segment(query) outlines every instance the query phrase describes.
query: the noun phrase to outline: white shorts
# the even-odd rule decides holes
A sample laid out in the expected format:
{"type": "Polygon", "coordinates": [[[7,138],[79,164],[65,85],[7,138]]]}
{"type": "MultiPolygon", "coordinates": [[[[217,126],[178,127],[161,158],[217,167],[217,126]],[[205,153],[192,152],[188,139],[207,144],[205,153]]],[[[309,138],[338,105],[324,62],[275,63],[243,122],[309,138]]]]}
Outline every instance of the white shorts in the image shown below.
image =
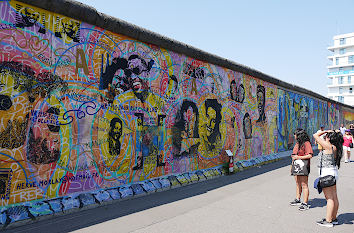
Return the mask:
{"type": "MultiPolygon", "coordinates": [[[[329,175],[335,176],[337,182],[338,180],[338,169],[335,167],[331,167],[329,168],[322,168],[320,177],[323,177],[329,175]]],[[[320,168],[319,171],[320,173],[320,168]]]]}
{"type": "Polygon", "coordinates": [[[351,150],[351,148],[346,146],[343,146],[343,152],[346,152],[351,150]]]}

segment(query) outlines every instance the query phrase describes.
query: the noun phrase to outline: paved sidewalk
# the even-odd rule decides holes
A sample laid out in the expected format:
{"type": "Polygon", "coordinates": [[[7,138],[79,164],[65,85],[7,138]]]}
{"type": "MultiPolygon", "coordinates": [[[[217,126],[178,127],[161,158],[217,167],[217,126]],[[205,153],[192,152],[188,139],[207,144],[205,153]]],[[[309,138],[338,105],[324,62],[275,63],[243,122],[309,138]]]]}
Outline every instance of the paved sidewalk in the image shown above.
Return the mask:
{"type": "Polygon", "coordinates": [[[317,176],[317,157],[312,159],[312,172],[309,178],[311,209],[306,211],[299,211],[297,207],[290,206],[289,202],[295,198],[295,185],[293,177],[289,176],[290,168],[290,159],[284,159],[275,163],[265,165],[259,168],[253,168],[231,176],[227,176],[188,186],[120,202],[92,209],[57,217],[14,229],[7,232],[48,232],[52,233],[59,232],[100,232],[169,233],[201,232],[205,233],[245,232],[279,233],[292,232],[296,233],[305,232],[329,232],[354,233],[354,162],[348,164],[342,163],[338,185],[338,190],[340,205],[338,220],[340,225],[330,228],[319,227],[315,222],[325,216],[325,207],[326,203],[323,193],[319,195],[316,190],[312,188],[313,181],[317,176]]]}

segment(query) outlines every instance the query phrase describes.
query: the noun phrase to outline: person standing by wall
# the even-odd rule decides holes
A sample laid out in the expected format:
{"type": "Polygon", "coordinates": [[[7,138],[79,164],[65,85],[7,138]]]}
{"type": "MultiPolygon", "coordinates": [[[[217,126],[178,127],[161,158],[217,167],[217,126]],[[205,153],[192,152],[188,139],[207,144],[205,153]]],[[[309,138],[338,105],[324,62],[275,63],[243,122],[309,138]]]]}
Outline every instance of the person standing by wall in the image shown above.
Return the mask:
{"type": "Polygon", "coordinates": [[[318,157],[319,161],[319,168],[321,177],[329,176],[333,176],[335,179],[334,185],[327,187],[323,188],[323,190],[327,203],[326,218],[316,222],[319,226],[331,227],[338,224],[337,215],[339,204],[337,194],[336,183],[338,180],[338,172],[342,155],[342,145],[344,141],[341,133],[329,130],[324,132],[318,132],[313,135],[317,143],[321,144],[324,150],[320,152],[318,157]],[[325,139],[320,137],[325,134],[325,139]]]}
{"type": "Polygon", "coordinates": [[[340,128],[341,129],[339,129],[343,136],[345,135],[346,127],[345,128],[343,124],[342,123],[340,128]]]}
{"type": "Polygon", "coordinates": [[[310,172],[310,159],[312,158],[313,152],[309,137],[305,130],[301,129],[297,129],[294,134],[295,139],[296,143],[293,150],[292,156],[292,164],[291,175],[295,176],[296,188],[296,199],[289,204],[293,206],[300,205],[299,210],[305,210],[309,209],[308,200],[309,196],[308,181],[308,176],[310,172]],[[301,195],[303,192],[303,201],[301,204],[301,195]]]}
{"type": "Polygon", "coordinates": [[[351,134],[349,129],[345,131],[345,135],[343,137],[344,142],[343,143],[343,150],[345,159],[345,163],[346,163],[350,162],[350,158],[351,148],[353,148],[353,146],[354,140],[352,135],[351,134]]]}

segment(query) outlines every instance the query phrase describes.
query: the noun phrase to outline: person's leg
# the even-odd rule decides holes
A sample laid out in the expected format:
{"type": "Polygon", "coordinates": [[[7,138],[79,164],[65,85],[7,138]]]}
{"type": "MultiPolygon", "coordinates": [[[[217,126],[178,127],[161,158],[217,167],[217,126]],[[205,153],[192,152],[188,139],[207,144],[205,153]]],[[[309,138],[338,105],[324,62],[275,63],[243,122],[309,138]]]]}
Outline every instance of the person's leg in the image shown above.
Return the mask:
{"type": "Polygon", "coordinates": [[[349,146],[348,149],[347,153],[348,153],[347,159],[348,163],[350,161],[351,149],[349,146]]]}
{"type": "Polygon", "coordinates": [[[300,183],[301,189],[303,193],[303,203],[308,203],[309,195],[308,180],[308,176],[299,176],[300,178],[300,183]]]}
{"type": "Polygon", "coordinates": [[[300,180],[300,176],[293,176],[295,177],[296,187],[296,199],[300,200],[301,199],[301,195],[302,191],[300,180]]]}
{"type": "Polygon", "coordinates": [[[301,200],[301,185],[300,185],[298,176],[295,175],[294,177],[296,186],[296,196],[295,200],[292,201],[291,200],[290,205],[295,206],[300,205],[301,203],[300,198],[301,200]]]}
{"type": "Polygon", "coordinates": [[[347,164],[348,160],[348,151],[350,154],[350,150],[349,152],[348,147],[344,146],[343,145],[343,149],[344,159],[347,164]]]}
{"type": "Polygon", "coordinates": [[[332,220],[336,219],[337,217],[337,215],[339,207],[339,203],[337,195],[337,192],[336,185],[335,185],[331,187],[333,189],[334,201],[334,209],[332,215],[332,220]]]}
{"type": "Polygon", "coordinates": [[[332,222],[333,214],[335,206],[334,201],[334,196],[333,189],[334,188],[330,187],[323,188],[323,191],[325,195],[326,200],[327,200],[326,217],[326,221],[328,222],[332,222]]]}

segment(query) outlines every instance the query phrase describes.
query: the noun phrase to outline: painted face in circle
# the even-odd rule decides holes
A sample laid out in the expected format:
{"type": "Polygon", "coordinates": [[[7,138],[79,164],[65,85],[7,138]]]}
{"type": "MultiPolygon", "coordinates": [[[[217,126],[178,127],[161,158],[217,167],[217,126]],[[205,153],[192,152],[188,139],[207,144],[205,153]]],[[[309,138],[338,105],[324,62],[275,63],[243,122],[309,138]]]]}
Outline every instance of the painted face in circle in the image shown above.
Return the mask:
{"type": "Polygon", "coordinates": [[[142,71],[145,69],[141,59],[139,58],[135,58],[128,61],[128,66],[131,71],[132,71],[131,78],[131,83],[132,89],[136,92],[140,92],[146,89],[147,83],[138,75],[142,73],[142,71]]]}
{"type": "Polygon", "coordinates": [[[25,141],[28,122],[27,119],[26,114],[28,114],[28,110],[25,110],[29,104],[27,98],[22,98],[25,97],[19,93],[20,87],[15,79],[16,77],[19,79],[25,79],[25,76],[20,72],[11,71],[7,69],[0,70],[0,122],[2,122],[3,127],[0,127],[0,148],[5,148],[12,149],[17,148],[24,144],[25,141]],[[23,105],[24,112],[17,110],[15,106],[23,105]]]}
{"type": "Polygon", "coordinates": [[[119,140],[120,136],[121,138],[122,130],[122,126],[120,122],[116,122],[114,125],[114,128],[112,129],[112,133],[114,140],[119,140]]]}
{"type": "Polygon", "coordinates": [[[192,107],[189,107],[187,111],[185,113],[184,111],[185,127],[185,132],[187,133],[188,137],[193,137],[193,133],[195,125],[196,116],[194,112],[192,107]]]}
{"type": "Polygon", "coordinates": [[[214,132],[216,124],[216,112],[213,108],[209,107],[207,112],[208,116],[207,114],[208,121],[207,128],[207,136],[209,136],[214,132]]]}
{"type": "Polygon", "coordinates": [[[244,130],[245,138],[247,139],[251,138],[252,132],[252,124],[250,116],[247,114],[246,114],[243,121],[244,125],[244,130]]]}
{"type": "Polygon", "coordinates": [[[263,112],[264,110],[264,93],[262,92],[257,92],[257,100],[258,108],[259,112],[263,112]]]}
{"type": "Polygon", "coordinates": [[[29,8],[26,7],[22,12],[23,14],[32,25],[36,22],[38,21],[39,17],[39,13],[34,11],[33,9],[29,8]]]}
{"type": "Polygon", "coordinates": [[[245,91],[243,86],[241,85],[240,84],[238,91],[238,96],[239,102],[243,102],[245,97],[245,91]]]}

